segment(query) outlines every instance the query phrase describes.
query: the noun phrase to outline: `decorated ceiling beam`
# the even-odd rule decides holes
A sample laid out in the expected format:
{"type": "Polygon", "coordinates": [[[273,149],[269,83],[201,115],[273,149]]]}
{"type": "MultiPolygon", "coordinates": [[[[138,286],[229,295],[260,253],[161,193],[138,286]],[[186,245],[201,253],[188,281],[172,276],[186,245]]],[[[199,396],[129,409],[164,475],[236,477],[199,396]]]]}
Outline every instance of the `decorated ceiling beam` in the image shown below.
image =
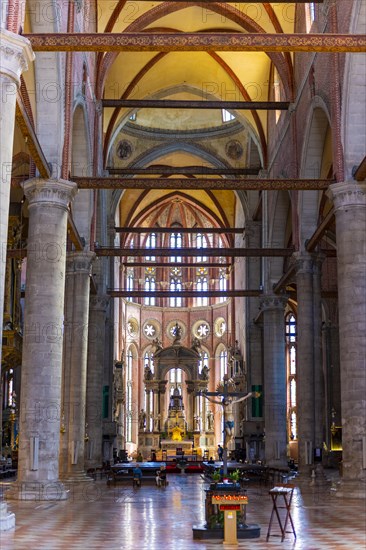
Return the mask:
{"type": "Polygon", "coordinates": [[[263,292],[260,290],[231,290],[221,291],[217,290],[207,291],[196,291],[192,290],[176,291],[154,291],[152,292],[148,291],[112,290],[112,289],[107,292],[111,297],[132,298],[163,298],[178,297],[183,299],[186,298],[210,298],[219,297],[223,298],[240,297],[252,297],[261,296],[263,292]]]}
{"type": "Polygon", "coordinates": [[[26,142],[30,155],[34,162],[42,178],[51,178],[51,171],[48,163],[33,127],[27,113],[21,97],[18,93],[16,103],[16,122],[26,142]]]}
{"type": "Polygon", "coordinates": [[[203,166],[185,166],[181,167],[169,166],[160,166],[155,165],[143,168],[119,168],[107,167],[106,170],[108,170],[111,175],[133,175],[137,174],[150,175],[156,175],[185,174],[191,175],[195,174],[204,175],[256,175],[260,172],[260,167],[242,168],[215,168],[203,166]]]}
{"type": "Polygon", "coordinates": [[[157,262],[124,262],[121,264],[127,268],[130,267],[132,268],[137,267],[153,267],[151,268],[160,267],[164,268],[169,267],[188,268],[204,267],[208,269],[215,268],[230,268],[232,264],[231,263],[211,262],[182,262],[176,263],[178,262],[157,262]]]}
{"type": "Polygon", "coordinates": [[[212,234],[241,234],[245,232],[245,228],[214,227],[191,227],[187,228],[167,227],[115,227],[115,231],[118,233],[139,234],[162,233],[190,233],[195,234],[199,233],[212,234]]]}
{"type": "MultiPolygon", "coordinates": [[[[203,248],[156,248],[152,249],[140,248],[98,247],[95,247],[95,252],[97,256],[123,257],[143,257],[149,255],[153,255],[157,257],[213,257],[217,258],[222,257],[286,257],[290,256],[295,252],[294,248],[203,248]]],[[[336,250],[321,250],[325,255],[332,257],[336,255],[336,250]]],[[[177,265],[179,268],[179,261],[177,265]]]]}
{"type": "MultiPolygon", "coordinates": [[[[321,179],[264,179],[260,178],[256,179],[244,179],[200,178],[152,178],[136,177],[132,178],[112,177],[74,177],[73,180],[77,184],[79,189],[137,189],[152,190],[156,189],[203,190],[230,190],[237,191],[241,190],[246,191],[253,190],[257,191],[266,190],[272,191],[281,190],[318,190],[327,189],[335,180],[321,179]]],[[[162,168],[160,172],[166,172],[162,168]]]]}
{"type": "Polygon", "coordinates": [[[118,52],[127,51],[156,51],[161,52],[184,51],[219,51],[302,52],[366,52],[366,36],[362,34],[357,35],[322,33],[317,34],[245,33],[169,33],[141,32],[137,33],[53,33],[27,34],[23,35],[30,40],[33,51],[88,51],[101,52],[114,51],[118,52]]]}
{"type": "Polygon", "coordinates": [[[127,100],[119,99],[103,99],[101,101],[103,108],[152,108],[165,109],[169,108],[190,109],[210,109],[245,110],[287,110],[291,103],[287,101],[227,101],[193,100],[161,100],[131,99],[127,100]]]}

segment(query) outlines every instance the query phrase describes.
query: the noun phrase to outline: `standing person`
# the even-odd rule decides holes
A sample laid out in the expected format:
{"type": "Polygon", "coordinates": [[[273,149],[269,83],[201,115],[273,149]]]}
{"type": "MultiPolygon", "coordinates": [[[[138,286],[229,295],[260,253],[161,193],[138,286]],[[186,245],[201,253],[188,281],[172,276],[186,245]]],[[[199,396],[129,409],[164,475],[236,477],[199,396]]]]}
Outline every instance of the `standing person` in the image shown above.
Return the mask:
{"type": "Polygon", "coordinates": [[[220,445],[218,445],[218,457],[221,462],[223,458],[223,454],[224,450],[222,446],[220,445]]]}
{"type": "Polygon", "coordinates": [[[133,470],[133,485],[135,485],[136,484],[139,488],[141,485],[142,471],[138,462],[136,465],[134,469],[133,470]]]}

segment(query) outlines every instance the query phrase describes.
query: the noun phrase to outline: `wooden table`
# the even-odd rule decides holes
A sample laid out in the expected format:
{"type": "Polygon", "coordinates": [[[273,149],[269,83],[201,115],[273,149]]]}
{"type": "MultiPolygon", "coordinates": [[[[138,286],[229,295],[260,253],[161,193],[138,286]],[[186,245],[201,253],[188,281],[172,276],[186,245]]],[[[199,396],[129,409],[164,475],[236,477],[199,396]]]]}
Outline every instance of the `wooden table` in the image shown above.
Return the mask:
{"type": "Polygon", "coordinates": [[[267,541],[271,535],[272,523],[275,514],[279,524],[281,535],[276,535],[281,537],[281,542],[284,540],[286,533],[293,533],[294,537],[296,538],[295,528],[292,520],[290,508],[294,490],[294,485],[278,485],[269,491],[269,493],[271,496],[273,504],[267,535],[267,541]],[[285,509],[286,511],[285,520],[283,524],[279,513],[279,509],[285,509]],[[282,496],[284,505],[279,505],[278,500],[282,496]],[[286,531],[289,522],[293,531],[286,531]]]}

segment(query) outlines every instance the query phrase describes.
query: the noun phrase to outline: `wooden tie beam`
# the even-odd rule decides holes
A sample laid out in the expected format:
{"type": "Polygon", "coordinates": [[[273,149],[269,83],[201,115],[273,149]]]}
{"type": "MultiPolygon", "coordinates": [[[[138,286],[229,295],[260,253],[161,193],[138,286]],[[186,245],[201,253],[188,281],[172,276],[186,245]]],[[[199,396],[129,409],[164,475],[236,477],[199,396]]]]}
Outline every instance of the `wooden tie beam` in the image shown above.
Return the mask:
{"type": "Polygon", "coordinates": [[[162,100],[130,99],[126,100],[122,99],[101,99],[102,108],[130,108],[139,109],[143,108],[166,109],[215,109],[238,110],[287,110],[291,103],[287,101],[228,101],[194,100],[162,100]]]}
{"type": "Polygon", "coordinates": [[[70,51],[74,52],[79,51],[105,52],[110,51],[120,52],[125,51],[157,51],[161,52],[184,51],[211,51],[285,52],[366,52],[366,36],[362,34],[357,35],[324,33],[312,34],[240,33],[171,33],[137,32],[133,33],[46,33],[23,34],[26,38],[30,40],[33,51],[70,51]]]}
{"type": "Polygon", "coordinates": [[[108,293],[111,297],[116,297],[127,298],[131,297],[138,298],[163,298],[178,297],[183,299],[186,298],[207,298],[222,297],[226,298],[239,297],[255,297],[263,295],[263,291],[259,290],[233,290],[221,291],[217,290],[207,291],[196,291],[192,290],[174,291],[155,291],[121,290],[109,290],[108,293]]]}
{"type": "Polygon", "coordinates": [[[17,94],[15,115],[17,124],[26,142],[30,155],[34,162],[39,172],[41,177],[47,179],[51,177],[51,171],[48,163],[33,127],[27,113],[20,94],[17,94]]]}
{"type": "MultiPolygon", "coordinates": [[[[149,249],[143,248],[130,248],[108,247],[96,247],[94,250],[97,256],[114,257],[144,257],[148,256],[163,257],[180,257],[184,258],[189,257],[232,257],[289,257],[295,252],[295,248],[188,248],[153,248],[149,249]]],[[[321,251],[326,257],[336,257],[336,250],[330,249],[325,249],[321,251]]],[[[175,264],[179,267],[179,261],[175,264]]]]}
{"type": "Polygon", "coordinates": [[[217,262],[209,263],[205,262],[194,262],[196,263],[188,262],[179,262],[179,264],[172,262],[124,262],[121,264],[127,268],[130,267],[144,267],[169,268],[178,267],[179,269],[184,268],[190,268],[195,269],[200,267],[204,267],[208,269],[226,268],[230,268],[232,264],[230,263],[221,263],[217,262]]]}
{"type": "MultiPolygon", "coordinates": [[[[217,257],[282,257],[291,256],[294,252],[294,248],[203,248],[181,248],[177,249],[165,248],[154,248],[152,249],[140,248],[95,247],[95,252],[97,256],[123,257],[143,257],[147,256],[164,257],[217,257]]],[[[177,267],[179,267],[179,262],[176,263],[177,267]]]]}
{"type": "Polygon", "coordinates": [[[106,167],[111,175],[133,175],[137,174],[152,175],[158,175],[165,174],[163,175],[176,174],[186,174],[191,175],[195,174],[206,175],[257,175],[261,169],[260,167],[226,168],[215,168],[203,166],[160,166],[154,165],[143,168],[131,167],[120,168],[106,167]]]}
{"type": "MultiPolygon", "coordinates": [[[[152,178],[136,177],[132,178],[114,177],[72,177],[73,181],[77,184],[79,189],[137,189],[152,190],[156,189],[203,190],[218,190],[247,191],[251,190],[258,191],[264,190],[273,191],[284,190],[288,191],[293,190],[323,190],[328,188],[335,180],[321,179],[257,179],[249,178],[245,179],[223,178],[152,178]]],[[[166,172],[162,168],[160,172],[166,172]]]]}
{"type": "Polygon", "coordinates": [[[139,234],[162,233],[166,233],[173,234],[177,233],[194,234],[202,233],[207,234],[244,234],[245,228],[216,227],[190,227],[186,228],[178,227],[180,228],[174,227],[115,227],[115,231],[118,233],[139,234]]]}

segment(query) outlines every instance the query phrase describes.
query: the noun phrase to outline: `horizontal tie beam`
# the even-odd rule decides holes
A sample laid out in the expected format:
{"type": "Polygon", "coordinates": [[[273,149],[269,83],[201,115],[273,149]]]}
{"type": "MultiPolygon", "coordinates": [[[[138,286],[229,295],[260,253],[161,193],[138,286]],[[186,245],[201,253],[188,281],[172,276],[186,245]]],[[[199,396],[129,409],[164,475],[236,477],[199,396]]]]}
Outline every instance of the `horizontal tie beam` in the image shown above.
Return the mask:
{"type": "Polygon", "coordinates": [[[155,166],[157,165],[143,168],[131,167],[120,168],[108,167],[105,169],[112,175],[129,175],[142,174],[146,175],[177,174],[183,174],[194,175],[192,174],[209,175],[256,175],[260,172],[260,167],[245,168],[247,167],[239,168],[215,168],[203,166],[185,166],[181,167],[169,166],[155,166]]]}
{"type": "Polygon", "coordinates": [[[54,33],[24,34],[24,36],[30,40],[33,51],[87,51],[102,52],[113,51],[117,52],[128,51],[156,51],[161,52],[184,51],[233,51],[288,52],[366,52],[366,36],[362,34],[357,35],[322,33],[317,34],[235,33],[171,33],[141,32],[137,33],[54,33]]]}
{"type": "Polygon", "coordinates": [[[215,109],[238,110],[286,110],[290,107],[290,102],[282,101],[232,101],[188,100],[148,100],[142,99],[138,100],[132,99],[127,100],[119,99],[103,99],[101,101],[103,108],[133,108],[176,109],[215,109]]]}
{"type": "MultiPolygon", "coordinates": [[[[122,257],[144,257],[148,256],[165,257],[180,257],[184,258],[189,257],[246,257],[289,257],[295,252],[295,248],[187,248],[152,248],[148,249],[144,248],[130,248],[108,247],[98,247],[94,250],[97,256],[122,257]]],[[[327,257],[336,257],[336,249],[325,249],[321,252],[327,257]]],[[[175,264],[179,267],[179,261],[175,264]]]]}
{"type": "Polygon", "coordinates": [[[188,228],[176,227],[115,227],[115,231],[118,233],[138,234],[165,233],[174,234],[178,233],[193,234],[197,234],[201,233],[208,234],[241,234],[245,232],[245,228],[211,227],[192,227],[188,228]]]}
{"type": "MultiPolygon", "coordinates": [[[[320,190],[327,189],[335,180],[323,179],[255,179],[251,178],[245,179],[199,178],[152,178],[136,177],[132,178],[114,177],[75,177],[71,179],[77,184],[79,189],[137,189],[152,190],[156,189],[203,190],[218,190],[247,191],[252,190],[257,191],[266,190],[270,191],[283,190],[320,190]]],[[[166,172],[163,168],[159,172],[166,172]]]]}
{"type": "MultiPolygon", "coordinates": [[[[134,257],[154,256],[159,257],[201,257],[205,256],[209,257],[260,257],[275,256],[280,257],[291,256],[294,252],[294,248],[255,248],[251,249],[245,248],[183,248],[176,249],[166,248],[155,248],[151,249],[141,248],[123,248],[101,247],[95,247],[95,253],[99,256],[134,257]]],[[[179,261],[176,266],[179,267],[179,261]]]]}
{"type": "Polygon", "coordinates": [[[222,297],[226,298],[239,297],[255,297],[263,295],[263,291],[259,290],[233,290],[221,291],[217,290],[209,291],[197,291],[193,290],[177,291],[156,291],[152,292],[146,291],[137,291],[109,290],[108,293],[111,297],[130,298],[163,298],[178,297],[183,299],[186,298],[207,298],[222,297]]]}
{"type": "Polygon", "coordinates": [[[157,262],[123,262],[123,264],[126,268],[141,267],[164,267],[162,268],[170,267],[187,268],[191,268],[204,267],[208,269],[215,268],[228,268],[233,264],[229,263],[212,262],[212,263],[206,261],[204,262],[194,262],[196,263],[188,262],[179,262],[179,265],[175,262],[157,262]]]}

